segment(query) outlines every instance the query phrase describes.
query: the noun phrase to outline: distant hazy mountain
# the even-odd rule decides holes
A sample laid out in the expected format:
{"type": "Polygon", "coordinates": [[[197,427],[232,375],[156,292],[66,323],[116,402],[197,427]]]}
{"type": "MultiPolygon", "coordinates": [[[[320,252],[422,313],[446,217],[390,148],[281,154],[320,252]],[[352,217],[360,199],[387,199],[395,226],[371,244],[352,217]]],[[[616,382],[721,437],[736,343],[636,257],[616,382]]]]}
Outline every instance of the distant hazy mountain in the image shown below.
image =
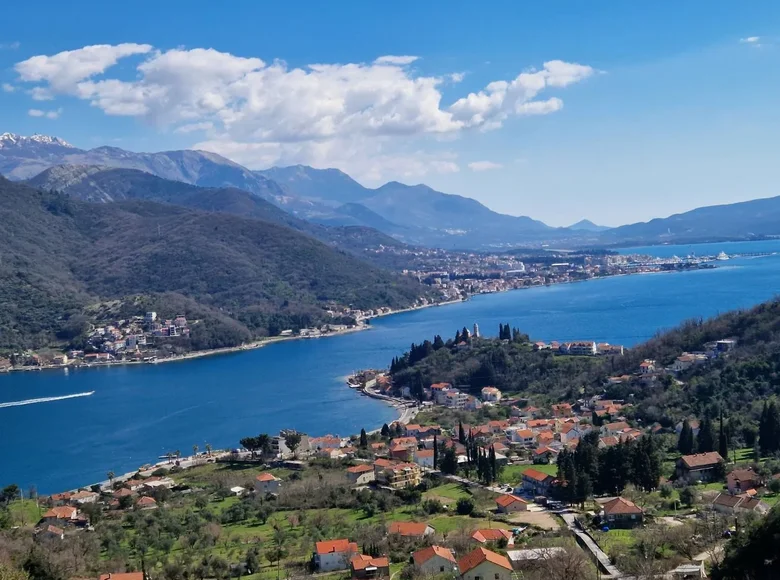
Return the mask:
{"type": "Polygon", "coordinates": [[[0,136],[0,172],[10,178],[17,180],[29,179],[49,167],[56,165],[87,165],[115,167],[140,170],[168,179],[205,187],[237,187],[273,201],[285,195],[285,191],[275,182],[214,153],[188,150],[156,153],[137,153],[106,146],[88,150],[79,149],[57,138],[42,136],[24,137],[7,133],[0,136]]]}
{"type": "Polygon", "coordinates": [[[669,242],[690,242],[729,239],[738,239],[774,235],[780,235],[780,196],[731,204],[704,207],[668,217],[614,228],[601,234],[601,241],[608,243],[622,243],[635,242],[646,243],[669,242]]]}
{"type": "Polygon", "coordinates": [[[286,186],[300,196],[343,203],[354,202],[369,196],[371,191],[363,186],[343,172],[337,169],[317,169],[302,165],[285,167],[275,167],[254,173],[273,180],[282,185],[286,186]]]}
{"type": "Polygon", "coordinates": [[[606,226],[602,226],[598,225],[587,219],[584,219],[572,225],[568,226],[568,229],[576,231],[601,232],[612,229],[606,226]]]}
{"type": "Polygon", "coordinates": [[[328,227],[300,219],[267,201],[238,188],[205,188],[177,181],[163,179],[140,170],[93,166],[75,166],[67,165],[51,167],[26,182],[30,186],[47,191],[56,191],[84,201],[104,203],[136,199],[168,203],[199,210],[225,213],[262,220],[286,226],[334,246],[375,260],[376,253],[364,252],[368,248],[402,245],[397,240],[376,230],[353,224],[357,227],[328,227]]]}
{"type": "MultiPolygon", "coordinates": [[[[406,243],[443,247],[475,248],[494,245],[537,244],[552,241],[560,242],[583,236],[586,232],[573,232],[564,228],[551,228],[535,219],[498,214],[473,199],[438,192],[424,185],[409,186],[394,181],[376,189],[365,188],[341,171],[313,169],[302,165],[254,172],[216,154],[202,151],[173,151],[158,153],[136,153],[113,147],[99,147],[88,151],[76,148],[54,137],[34,136],[29,138],[6,134],[0,142],[0,173],[17,180],[27,179],[55,165],[79,165],[76,176],[56,175],[58,180],[70,178],[80,180],[91,171],[90,166],[123,168],[143,171],[165,179],[206,187],[242,189],[271,202],[299,218],[330,225],[359,225],[378,228],[406,243]]],[[[90,194],[105,202],[115,194],[91,188],[90,194]]]]}

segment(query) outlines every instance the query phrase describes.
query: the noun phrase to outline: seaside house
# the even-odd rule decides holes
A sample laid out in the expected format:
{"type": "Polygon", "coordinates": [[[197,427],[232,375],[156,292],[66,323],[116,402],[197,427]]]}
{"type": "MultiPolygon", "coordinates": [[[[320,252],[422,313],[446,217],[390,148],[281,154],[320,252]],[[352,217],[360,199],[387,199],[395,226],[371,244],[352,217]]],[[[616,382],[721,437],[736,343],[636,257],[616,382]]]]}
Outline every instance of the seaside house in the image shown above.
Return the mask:
{"type": "Polygon", "coordinates": [[[387,556],[375,557],[359,554],[353,556],[350,562],[351,575],[353,580],[369,580],[379,578],[390,578],[389,560],[387,556]]]}
{"type": "Polygon", "coordinates": [[[481,547],[475,548],[475,550],[464,556],[458,562],[458,566],[462,580],[512,580],[512,567],[508,559],[504,556],[481,547]]]}
{"type": "Polygon", "coordinates": [[[394,489],[402,489],[419,485],[422,479],[422,474],[419,466],[414,463],[394,463],[389,466],[382,469],[376,474],[376,479],[380,484],[385,485],[394,489]]]}
{"type": "Polygon", "coordinates": [[[765,515],[770,511],[771,507],[767,504],[759,499],[748,494],[733,495],[721,493],[715,497],[712,503],[712,508],[716,511],[731,515],[735,515],[741,513],[754,513],[760,515],[765,515]]]}
{"type": "Polygon", "coordinates": [[[683,456],[678,460],[676,472],[679,479],[686,479],[690,481],[711,481],[722,474],[723,466],[723,459],[718,452],[709,452],[683,456]]]}
{"type": "Polygon", "coordinates": [[[474,531],[471,537],[473,540],[481,544],[499,544],[509,546],[514,544],[514,539],[513,535],[509,530],[496,528],[489,528],[487,529],[478,529],[474,531]]]}
{"type": "Polygon", "coordinates": [[[569,417],[573,416],[573,412],[572,405],[567,403],[562,403],[560,404],[555,404],[551,407],[554,417],[559,418],[565,417],[569,417]]]}
{"type": "Polygon", "coordinates": [[[484,387],[481,391],[482,401],[496,403],[500,401],[502,397],[501,391],[495,387],[490,386],[484,387]]]}
{"type": "Polygon", "coordinates": [[[265,472],[257,475],[254,482],[255,492],[262,494],[278,494],[282,480],[267,472],[265,472]]]}
{"type": "Polygon", "coordinates": [[[512,494],[505,494],[496,498],[497,512],[507,514],[522,511],[527,511],[528,502],[521,498],[512,494]]]}
{"type": "Polygon", "coordinates": [[[138,509],[145,510],[152,510],[158,507],[157,501],[153,498],[149,496],[146,496],[139,498],[135,505],[138,509]]]}
{"type": "Polygon", "coordinates": [[[75,522],[78,518],[79,513],[77,508],[70,506],[58,506],[50,509],[42,515],[42,522],[60,527],[66,524],[75,522]]]}
{"type": "Polygon", "coordinates": [[[346,469],[348,481],[353,485],[365,485],[375,480],[375,474],[373,466],[366,464],[360,464],[346,469]]]}
{"type": "Polygon", "coordinates": [[[414,462],[422,468],[433,469],[434,467],[434,454],[435,454],[433,449],[423,449],[414,452],[414,462]]]}
{"type": "Polygon", "coordinates": [[[349,568],[352,557],[359,553],[357,544],[346,539],[338,539],[336,540],[320,541],[315,544],[315,551],[313,557],[313,561],[314,567],[317,572],[329,572],[339,570],[345,570],[349,568]]]}
{"type": "Polygon", "coordinates": [[[424,522],[393,522],[388,525],[388,534],[421,539],[427,536],[433,535],[435,532],[435,528],[424,522]]]}
{"type": "Polygon", "coordinates": [[[765,479],[757,473],[751,468],[746,469],[735,469],[727,475],[727,487],[730,494],[735,495],[748,492],[748,491],[757,489],[764,485],[765,479]]]}
{"type": "Polygon", "coordinates": [[[80,491],[75,493],[70,496],[70,502],[79,505],[83,505],[89,503],[94,503],[100,498],[99,494],[91,491],[80,491]]]}
{"type": "Polygon", "coordinates": [[[522,474],[522,481],[520,487],[515,489],[515,493],[526,493],[532,495],[548,495],[550,487],[555,479],[553,476],[533,468],[528,468],[522,474]]]}
{"type": "Polygon", "coordinates": [[[419,570],[421,575],[428,576],[432,576],[442,574],[458,574],[458,565],[454,555],[451,549],[434,545],[414,552],[412,555],[412,561],[415,567],[419,570]]]}
{"type": "Polygon", "coordinates": [[[643,510],[630,501],[621,497],[617,497],[602,505],[602,520],[611,528],[631,528],[642,524],[643,518],[643,510]]]}

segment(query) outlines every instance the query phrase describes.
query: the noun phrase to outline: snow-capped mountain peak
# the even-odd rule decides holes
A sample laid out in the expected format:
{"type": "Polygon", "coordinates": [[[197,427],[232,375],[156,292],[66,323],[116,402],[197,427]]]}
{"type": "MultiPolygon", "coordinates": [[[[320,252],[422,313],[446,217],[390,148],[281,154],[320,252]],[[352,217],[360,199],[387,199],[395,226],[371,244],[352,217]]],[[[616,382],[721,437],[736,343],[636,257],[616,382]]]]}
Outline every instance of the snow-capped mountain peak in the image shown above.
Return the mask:
{"type": "Polygon", "coordinates": [[[40,134],[35,134],[29,137],[7,132],[0,135],[0,148],[21,147],[33,145],[56,146],[70,148],[76,148],[64,140],[59,138],[40,134]]]}

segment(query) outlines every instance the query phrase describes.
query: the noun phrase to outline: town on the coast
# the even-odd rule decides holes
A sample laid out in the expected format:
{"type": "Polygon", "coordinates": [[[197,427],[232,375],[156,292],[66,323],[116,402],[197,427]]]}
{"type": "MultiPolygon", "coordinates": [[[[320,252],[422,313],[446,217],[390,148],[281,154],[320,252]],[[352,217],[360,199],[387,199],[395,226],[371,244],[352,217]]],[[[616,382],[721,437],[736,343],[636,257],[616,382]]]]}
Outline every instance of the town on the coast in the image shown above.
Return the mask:
{"type": "MultiPolygon", "coordinates": [[[[106,473],[106,480],[86,487],[43,495],[11,485],[1,491],[0,524],[14,526],[21,541],[34,542],[63,557],[51,564],[66,570],[78,549],[102,580],[128,580],[249,577],[256,579],[322,577],[334,579],[429,578],[479,580],[630,578],[705,579],[722,564],[727,547],[768,514],[780,497],[780,409],[774,399],[763,403],[760,424],[753,427],[723,407],[671,421],[666,414],[653,421],[652,398],[667,390],[694,387],[704,373],[739,362],[742,337],[727,335],[700,342],[697,349],[665,352],[662,359],[643,358],[643,352],[594,341],[533,341],[509,324],[501,324],[496,338],[484,338],[476,324],[447,339],[436,335],[392,360],[388,369],[359,371],[349,378],[347,386],[398,407],[400,419],[375,430],[350,435],[306,434],[292,429],[244,437],[231,449],[174,450],[128,474],[106,473]],[[602,373],[600,387],[569,390],[569,397],[543,395],[543,374],[535,395],[485,382],[480,366],[487,360],[494,365],[509,352],[529,375],[536,368],[602,373]],[[424,375],[452,371],[453,380],[425,381],[424,375]]],[[[702,338],[719,331],[717,327],[697,331],[702,338]]],[[[493,375],[498,384],[513,372],[493,375]]]]}
{"type": "MultiPolygon", "coordinates": [[[[410,310],[466,300],[475,295],[580,281],[610,276],[711,268],[716,262],[730,259],[727,255],[660,258],[643,255],[623,255],[612,252],[576,253],[553,251],[538,252],[519,257],[503,253],[456,252],[432,249],[409,250],[382,246],[377,252],[401,253],[410,266],[404,273],[417,279],[432,290],[433,296],[419,298],[410,310]]],[[[279,328],[275,335],[235,346],[212,349],[194,349],[190,337],[193,328],[202,323],[199,319],[189,320],[184,313],[147,311],[123,318],[102,319],[92,323],[68,345],[0,354],[0,372],[135,363],[155,363],[259,347],[270,341],[299,338],[310,339],[369,329],[371,318],[399,312],[388,307],[361,309],[333,304],[325,312],[329,321],[316,326],[305,327],[279,328]]]]}

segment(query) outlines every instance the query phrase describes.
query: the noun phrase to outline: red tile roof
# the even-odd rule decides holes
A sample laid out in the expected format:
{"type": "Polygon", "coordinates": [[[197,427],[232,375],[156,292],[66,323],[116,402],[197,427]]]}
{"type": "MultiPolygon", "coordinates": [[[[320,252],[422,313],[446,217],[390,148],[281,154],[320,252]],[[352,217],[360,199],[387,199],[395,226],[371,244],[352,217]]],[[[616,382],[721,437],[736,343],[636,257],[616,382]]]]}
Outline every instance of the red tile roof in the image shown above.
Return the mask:
{"type": "Polygon", "coordinates": [[[152,506],[157,505],[157,503],[155,499],[151,497],[146,496],[139,499],[136,503],[136,505],[143,507],[148,506],[152,506]]]}
{"type": "Polygon", "coordinates": [[[458,563],[461,575],[471,570],[484,562],[489,562],[512,572],[512,568],[510,562],[506,557],[481,547],[478,548],[461,558],[458,563]]]}
{"type": "Polygon", "coordinates": [[[499,506],[506,507],[516,502],[520,502],[524,504],[529,503],[523,499],[513,495],[509,494],[505,494],[496,498],[496,502],[499,506]]]}
{"type": "Polygon", "coordinates": [[[350,562],[353,570],[364,570],[369,567],[384,568],[389,567],[389,561],[386,556],[373,558],[362,554],[358,554],[353,556],[350,562]]]}
{"type": "Polygon", "coordinates": [[[370,465],[365,464],[361,464],[351,467],[347,468],[347,472],[356,474],[363,473],[372,472],[374,468],[370,465]]]}
{"type": "Polygon", "coordinates": [[[99,580],[144,580],[144,576],[143,572],[127,572],[125,573],[109,573],[100,575],[99,580]]]}
{"type": "Polygon", "coordinates": [[[428,561],[435,556],[438,556],[451,562],[456,565],[457,563],[453,553],[450,549],[434,545],[417,551],[413,553],[413,559],[415,564],[419,566],[428,561]]]}
{"type": "Polygon", "coordinates": [[[549,478],[554,477],[546,473],[540,471],[534,468],[529,468],[523,472],[522,477],[528,477],[537,481],[541,482],[545,481],[549,478]]]}
{"type": "Polygon", "coordinates": [[[316,543],[315,550],[317,554],[322,555],[332,553],[358,552],[357,544],[346,539],[339,539],[335,540],[321,541],[316,543]]]}
{"type": "Polygon", "coordinates": [[[388,527],[388,534],[398,534],[402,536],[417,537],[422,537],[425,533],[428,527],[428,524],[415,522],[393,522],[388,527]]]}
{"type": "Polygon", "coordinates": [[[642,509],[637,506],[632,502],[621,497],[617,497],[603,505],[603,509],[606,515],[637,514],[643,514],[642,509]]]}
{"type": "Polygon", "coordinates": [[[42,517],[45,518],[72,519],[76,517],[78,511],[76,508],[68,506],[59,506],[51,509],[44,513],[42,517]]]}
{"type": "Polygon", "coordinates": [[[475,540],[481,543],[494,542],[504,539],[508,541],[512,538],[512,533],[507,530],[501,529],[491,528],[489,529],[479,529],[474,532],[471,537],[475,540]]]}
{"type": "Polygon", "coordinates": [[[723,459],[718,452],[705,452],[707,453],[702,453],[690,455],[683,455],[681,458],[682,463],[686,468],[691,469],[703,468],[716,465],[724,460],[723,459]]]}
{"type": "Polygon", "coordinates": [[[255,479],[258,481],[263,482],[267,482],[276,481],[277,479],[276,477],[269,473],[265,472],[257,475],[255,479]]]}

